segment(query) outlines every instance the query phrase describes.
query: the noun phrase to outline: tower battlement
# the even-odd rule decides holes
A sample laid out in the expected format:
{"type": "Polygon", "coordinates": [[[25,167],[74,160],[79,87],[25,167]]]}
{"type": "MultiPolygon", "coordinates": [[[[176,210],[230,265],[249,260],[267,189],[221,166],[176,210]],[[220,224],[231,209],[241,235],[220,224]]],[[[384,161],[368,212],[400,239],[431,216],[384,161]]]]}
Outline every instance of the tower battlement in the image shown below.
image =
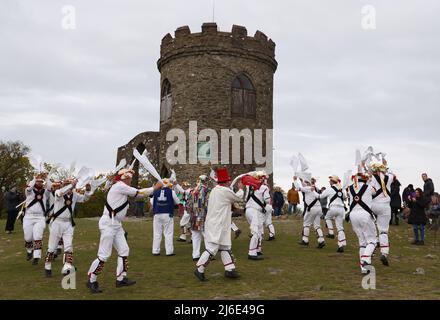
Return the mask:
{"type": "Polygon", "coordinates": [[[271,65],[275,72],[278,63],[275,60],[275,43],[270,39],[261,31],[257,31],[253,37],[249,36],[246,28],[242,26],[233,25],[231,32],[222,32],[218,30],[216,23],[204,23],[202,26],[202,31],[197,33],[191,33],[189,26],[183,26],[176,29],[174,33],[174,39],[169,33],[164,36],[161,43],[161,57],[158,62],[158,66],[159,70],[172,59],[181,56],[193,55],[210,53],[217,54],[226,54],[246,56],[256,59],[262,60],[271,65]]]}

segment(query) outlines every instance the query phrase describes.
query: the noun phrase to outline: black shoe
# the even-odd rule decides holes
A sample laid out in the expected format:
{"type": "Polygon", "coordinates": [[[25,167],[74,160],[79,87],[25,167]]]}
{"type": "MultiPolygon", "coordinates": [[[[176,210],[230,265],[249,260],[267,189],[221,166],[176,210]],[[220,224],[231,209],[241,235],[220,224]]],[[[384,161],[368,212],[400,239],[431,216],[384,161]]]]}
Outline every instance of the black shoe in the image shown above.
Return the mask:
{"type": "Polygon", "coordinates": [[[259,256],[262,256],[264,254],[261,252],[257,252],[258,257],[259,256]]]}
{"type": "Polygon", "coordinates": [[[207,281],[207,279],[205,277],[204,273],[200,273],[197,268],[194,272],[194,274],[199,280],[203,282],[207,281]]]}
{"type": "Polygon", "coordinates": [[[92,293],[96,294],[97,293],[102,293],[102,291],[99,287],[99,286],[98,282],[93,282],[93,283],[89,281],[87,283],[87,288],[89,288],[91,292],[92,293]]]}
{"type": "Polygon", "coordinates": [[[419,241],[417,240],[415,240],[410,243],[413,245],[418,245],[419,243],[419,241]]]}
{"type": "Polygon", "coordinates": [[[130,280],[126,277],[124,277],[123,280],[120,281],[116,280],[116,287],[118,288],[120,287],[131,286],[137,283],[135,282],[137,281],[130,280]]]}
{"type": "Polygon", "coordinates": [[[248,259],[250,260],[254,260],[256,261],[265,259],[262,257],[257,255],[257,256],[248,255],[248,259]]]}
{"type": "Polygon", "coordinates": [[[337,252],[339,253],[343,253],[344,251],[344,247],[338,247],[337,252]]]}
{"type": "Polygon", "coordinates": [[[383,255],[381,255],[380,259],[383,265],[385,266],[389,266],[389,262],[387,256],[383,255]]]}
{"type": "Polygon", "coordinates": [[[40,259],[38,258],[34,258],[32,262],[32,265],[38,265],[38,263],[40,259]]]}
{"type": "Polygon", "coordinates": [[[240,278],[240,276],[237,271],[233,270],[229,271],[225,271],[225,277],[232,279],[236,279],[240,278]]]}
{"type": "Polygon", "coordinates": [[[47,279],[48,278],[52,277],[52,270],[45,269],[45,274],[47,279]]]}
{"type": "Polygon", "coordinates": [[[317,248],[320,249],[324,248],[326,244],[325,242],[322,242],[318,244],[317,248]]]}
{"type": "Polygon", "coordinates": [[[327,236],[326,234],[326,238],[333,239],[335,239],[335,235],[328,234],[327,236]]]}
{"type": "Polygon", "coordinates": [[[156,256],[160,256],[160,253],[154,253],[151,255],[156,256]]]}
{"type": "Polygon", "coordinates": [[[417,245],[424,245],[425,244],[423,240],[422,241],[418,241],[417,245]]]}
{"type": "Polygon", "coordinates": [[[32,251],[31,253],[27,253],[26,260],[29,261],[32,259],[33,255],[32,251]]]}
{"type": "Polygon", "coordinates": [[[201,258],[200,257],[198,258],[193,258],[193,261],[197,261],[201,258]]]}
{"type": "Polygon", "coordinates": [[[269,237],[268,240],[268,241],[272,241],[275,240],[275,236],[271,236],[273,237],[269,237]]]}
{"type": "Polygon", "coordinates": [[[177,241],[180,242],[185,242],[187,241],[180,238],[178,238],[177,241]]]}
{"type": "MultiPolygon", "coordinates": [[[[63,271],[63,276],[66,276],[70,274],[71,273],[71,269],[66,270],[64,273],[63,271]]],[[[77,270],[77,269],[78,268],[74,267],[76,273],[77,270]]]]}
{"type": "Polygon", "coordinates": [[[362,269],[361,270],[361,274],[369,274],[371,271],[369,267],[372,265],[370,264],[368,264],[364,262],[364,263],[361,264],[362,269]]]}
{"type": "Polygon", "coordinates": [[[177,254],[173,253],[172,254],[168,254],[165,256],[169,257],[174,256],[177,254]]]}
{"type": "Polygon", "coordinates": [[[309,243],[302,240],[303,241],[298,242],[298,244],[304,246],[308,246],[309,244],[309,243]]]}

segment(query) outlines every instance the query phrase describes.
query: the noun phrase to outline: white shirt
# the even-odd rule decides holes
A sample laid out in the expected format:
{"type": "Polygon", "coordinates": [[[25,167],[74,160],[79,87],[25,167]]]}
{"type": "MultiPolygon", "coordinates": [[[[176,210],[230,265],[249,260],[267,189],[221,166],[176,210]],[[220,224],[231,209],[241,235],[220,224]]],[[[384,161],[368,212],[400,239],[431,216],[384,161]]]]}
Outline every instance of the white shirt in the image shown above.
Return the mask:
{"type": "MultiPolygon", "coordinates": [[[[345,205],[343,201],[340,197],[337,197],[330,205],[330,200],[335,196],[337,192],[332,188],[334,187],[330,187],[330,188],[325,190],[324,192],[319,195],[319,198],[322,199],[328,198],[329,209],[330,208],[334,206],[344,207],[345,205]]],[[[342,197],[344,200],[347,199],[347,195],[344,189],[339,191],[342,193],[342,197]]]]}
{"type": "MultiPolygon", "coordinates": [[[[258,200],[259,199],[264,205],[270,204],[270,200],[271,200],[270,194],[268,186],[263,184],[259,189],[254,191],[254,194],[258,200]]],[[[246,204],[246,208],[252,208],[257,210],[262,211],[262,207],[251,198],[250,197],[246,204]]],[[[247,187],[247,196],[249,193],[249,187],[247,187]]]]}
{"type": "MultiPolygon", "coordinates": [[[[44,216],[45,214],[41,205],[39,202],[35,203],[32,207],[28,208],[28,206],[36,197],[36,195],[33,190],[34,190],[33,186],[34,184],[31,186],[25,189],[26,199],[26,214],[33,214],[40,215],[44,216]]],[[[50,191],[46,189],[43,189],[44,191],[42,198],[42,200],[46,210],[49,208],[46,208],[47,201],[50,195],[50,191]]]]}
{"type": "MultiPolygon", "coordinates": [[[[391,201],[390,195],[389,193],[387,197],[383,192],[381,194],[374,199],[373,200],[374,203],[378,203],[389,204],[391,201]]],[[[394,175],[392,174],[386,174],[380,173],[380,177],[385,181],[385,177],[388,176],[388,182],[386,185],[387,190],[391,192],[391,185],[394,179],[394,175]]],[[[372,176],[369,184],[373,187],[376,191],[381,189],[381,185],[374,176],[372,176]]]]}
{"type": "MultiPolygon", "coordinates": [[[[371,186],[367,184],[368,186],[361,200],[371,209],[373,201],[372,197],[375,191],[374,190],[371,186]]],[[[358,185],[358,189],[356,189],[353,184],[353,186],[355,193],[359,193],[364,184],[365,183],[360,182],[358,185]]],[[[353,196],[351,192],[351,186],[349,189],[349,194],[350,203],[351,205],[354,201],[353,196]]],[[[352,209],[355,210],[364,210],[361,206],[357,205],[352,209]]]]}
{"type": "Polygon", "coordinates": [[[231,246],[231,231],[232,215],[231,206],[233,203],[242,201],[243,190],[240,190],[236,193],[230,188],[218,185],[210,191],[210,195],[208,201],[208,209],[205,222],[205,241],[208,242],[224,246],[231,246]]]}
{"type": "MultiPolygon", "coordinates": [[[[305,205],[309,206],[311,203],[317,199],[319,199],[319,194],[314,190],[315,188],[310,186],[308,187],[304,187],[297,182],[299,181],[295,181],[294,183],[297,190],[303,193],[304,193],[305,198],[304,202],[305,202],[304,206],[305,205]]],[[[317,207],[321,208],[321,205],[319,201],[317,201],[313,207],[317,207]]]]}
{"type": "MultiPolygon", "coordinates": [[[[107,201],[111,208],[114,210],[123,205],[127,200],[128,202],[128,197],[136,197],[134,196],[144,197],[148,196],[152,194],[154,190],[152,187],[150,188],[139,190],[128,185],[121,181],[119,181],[112,186],[109,191],[107,195],[107,201]],[[144,192],[144,194],[140,195],[139,192],[144,192]]],[[[125,208],[115,215],[114,220],[120,222],[125,218],[128,208],[128,204],[125,208]]],[[[111,217],[105,205],[104,207],[103,216],[108,216],[110,219],[111,217]]]]}
{"type": "MultiPolygon", "coordinates": [[[[90,198],[93,193],[91,192],[87,192],[83,195],[78,193],[75,191],[73,191],[72,204],[71,203],[72,212],[73,214],[75,207],[76,203],[81,203],[86,202],[90,198]]],[[[55,199],[53,213],[57,212],[65,206],[65,200],[61,191],[62,190],[57,190],[55,193],[55,199]]],[[[68,208],[56,218],[69,218],[70,220],[71,214],[68,208]]]]}

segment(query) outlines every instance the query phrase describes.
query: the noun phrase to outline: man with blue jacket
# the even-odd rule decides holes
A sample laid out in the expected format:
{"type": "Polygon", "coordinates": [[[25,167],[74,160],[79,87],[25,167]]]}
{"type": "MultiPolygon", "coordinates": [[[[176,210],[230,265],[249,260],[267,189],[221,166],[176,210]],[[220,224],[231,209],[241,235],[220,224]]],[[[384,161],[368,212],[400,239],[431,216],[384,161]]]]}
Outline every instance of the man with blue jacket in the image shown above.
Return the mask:
{"type": "Polygon", "coordinates": [[[163,187],[160,189],[155,191],[153,195],[153,211],[154,215],[153,224],[153,239],[152,254],[156,256],[160,255],[160,246],[162,238],[162,233],[163,233],[165,240],[166,256],[174,256],[173,238],[174,228],[174,218],[173,220],[174,207],[178,205],[180,201],[175,192],[172,188],[173,184],[167,179],[163,179],[163,187]]]}

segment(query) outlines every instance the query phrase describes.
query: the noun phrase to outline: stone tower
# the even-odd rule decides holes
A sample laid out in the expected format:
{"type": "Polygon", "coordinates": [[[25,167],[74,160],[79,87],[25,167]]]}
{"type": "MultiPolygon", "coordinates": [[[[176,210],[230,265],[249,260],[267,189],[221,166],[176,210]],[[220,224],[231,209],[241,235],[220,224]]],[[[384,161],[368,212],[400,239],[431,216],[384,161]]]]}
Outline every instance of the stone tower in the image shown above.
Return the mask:
{"type": "Polygon", "coordinates": [[[160,132],[146,132],[137,136],[128,145],[118,148],[118,160],[125,156],[127,161],[132,160],[132,149],[137,147],[140,152],[147,148],[151,160],[164,178],[171,167],[175,170],[180,181],[186,180],[193,184],[200,174],[209,174],[211,168],[219,166],[227,166],[232,176],[272,164],[272,135],[266,131],[273,128],[273,77],[277,67],[275,56],[275,43],[258,30],[253,37],[248,36],[246,28],[234,25],[231,32],[220,32],[215,23],[204,23],[201,32],[192,34],[188,26],[177,28],[173,38],[169,33],[162,39],[160,58],[157,63],[161,76],[160,132]],[[177,141],[181,142],[184,138],[185,149],[174,150],[169,146],[175,146],[177,141]],[[260,145],[259,154],[264,157],[265,163],[256,159],[255,145],[260,145]],[[240,141],[239,156],[236,151],[232,152],[233,140],[240,141]]]}

